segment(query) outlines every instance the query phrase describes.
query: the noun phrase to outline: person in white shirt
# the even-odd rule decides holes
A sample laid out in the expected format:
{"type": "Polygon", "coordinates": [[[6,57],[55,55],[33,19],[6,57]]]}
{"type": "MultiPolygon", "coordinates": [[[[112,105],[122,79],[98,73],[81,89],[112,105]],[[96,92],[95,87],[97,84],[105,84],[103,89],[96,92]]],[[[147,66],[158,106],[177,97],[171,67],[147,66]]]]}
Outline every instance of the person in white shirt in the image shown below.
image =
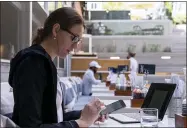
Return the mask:
{"type": "Polygon", "coordinates": [[[101,69],[101,66],[97,63],[99,62],[94,61],[90,62],[89,67],[89,68],[85,73],[83,77],[82,88],[82,95],[84,95],[91,96],[92,94],[92,85],[97,85],[101,83],[101,80],[96,80],[94,75],[97,71],[100,67],[101,69]]]}
{"type": "Polygon", "coordinates": [[[136,53],[134,53],[130,52],[129,55],[130,59],[129,57],[130,63],[130,75],[131,81],[133,86],[136,86],[133,84],[135,84],[137,73],[138,67],[138,63],[136,59],[135,58],[136,53]]]}
{"type": "Polygon", "coordinates": [[[111,81],[111,77],[113,74],[113,68],[110,68],[109,71],[109,73],[107,77],[107,81],[111,81]]]}
{"type": "Polygon", "coordinates": [[[111,73],[110,80],[111,84],[116,84],[117,78],[118,77],[117,70],[118,69],[114,68],[112,70],[112,75],[111,73]]]}

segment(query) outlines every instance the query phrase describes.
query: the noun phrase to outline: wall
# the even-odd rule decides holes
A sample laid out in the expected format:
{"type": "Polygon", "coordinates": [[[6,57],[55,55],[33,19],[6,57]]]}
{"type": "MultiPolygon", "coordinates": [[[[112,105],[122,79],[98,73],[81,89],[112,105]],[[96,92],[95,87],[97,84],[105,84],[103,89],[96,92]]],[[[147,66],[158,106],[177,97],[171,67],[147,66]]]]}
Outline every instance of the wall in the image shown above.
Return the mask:
{"type": "MultiPolygon", "coordinates": [[[[71,59],[71,75],[73,76],[77,76],[81,77],[83,76],[85,72],[88,68],[89,63],[94,60],[98,62],[101,67],[98,71],[99,74],[100,72],[105,80],[108,74],[108,67],[117,67],[119,65],[130,65],[130,61],[126,59],[115,60],[105,59],[100,59],[88,57],[83,58],[79,57],[75,57],[71,59]],[[85,63],[82,63],[83,62],[85,63]]],[[[128,78],[128,74],[130,73],[125,73],[127,80],[128,78]]],[[[98,77],[98,75],[95,76],[98,77]]]]}
{"type": "MultiPolygon", "coordinates": [[[[180,52],[184,52],[186,49],[186,36],[177,36],[171,35],[173,36],[92,36],[92,50],[93,52],[102,53],[122,53],[122,54],[127,52],[129,48],[131,49],[135,48],[133,49],[138,53],[142,53],[143,51],[147,52],[151,51],[162,52],[164,51],[166,47],[170,47],[172,51],[174,51],[178,49],[182,51],[180,52]],[[151,48],[153,47],[157,47],[155,49],[151,48]],[[145,45],[146,47],[146,48],[144,47],[145,45]]],[[[89,46],[88,45],[88,39],[85,38],[83,41],[83,49],[87,51],[88,51],[89,46]]]]}
{"type": "Polygon", "coordinates": [[[72,58],[71,61],[72,65],[71,63],[71,71],[82,71],[80,70],[85,71],[88,67],[90,62],[93,61],[97,61],[101,66],[101,68],[97,71],[108,71],[108,67],[117,67],[119,65],[130,65],[130,61],[126,59],[115,60],[105,59],[89,58],[91,57],[86,58],[82,58],[78,57],[80,58],[72,58]],[[82,63],[83,62],[85,63],[82,63]]]}
{"type": "MultiPolygon", "coordinates": [[[[123,59],[127,57],[127,54],[128,48],[131,44],[132,45],[136,47],[136,57],[139,63],[156,64],[156,71],[159,72],[182,72],[182,68],[187,66],[186,65],[186,36],[92,36],[92,44],[93,52],[97,52],[99,58],[109,58],[112,56],[118,56],[123,59]],[[148,51],[143,53],[142,51],[144,43],[148,46],[151,44],[157,45],[157,44],[161,46],[157,52],[147,52],[151,49],[148,48],[148,51]],[[166,46],[170,46],[172,51],[173,52],[163,52],[163,51],[166,46]],[[171,56],[171,60],[163,60],[162,61],[161,56],[171,56]]],[[[85,38],[83,46],[88,52],[88,43],[86,39],[85,38]]]]}
{"type": "MultiPolygon", "coordinates": [[[[110,12],[102,11],[87,11],[85,12],[89,15],[90,12],[90,20],[116,20],[116,19],[119,20],[129,20],[130,18],[130,14],[129,16],[130,11],[108,11],[110,12]]],[[[87,17],[86,16],[86,20],[89,20],[87,17]]]]}

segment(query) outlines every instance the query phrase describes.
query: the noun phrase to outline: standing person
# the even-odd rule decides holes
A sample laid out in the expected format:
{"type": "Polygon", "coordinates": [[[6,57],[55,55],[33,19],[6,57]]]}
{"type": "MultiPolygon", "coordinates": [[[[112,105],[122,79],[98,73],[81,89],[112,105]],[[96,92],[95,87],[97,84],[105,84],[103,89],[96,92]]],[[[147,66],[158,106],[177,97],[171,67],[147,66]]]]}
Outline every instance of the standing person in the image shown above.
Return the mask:
{"type": "Polygon", "coordinates": [[[107,81],[110,81],[111,79],[112,74],[113,76],[113,68],[110,68],[109,71],[109,73],[107,77],[107,81]]]}
{"type": "Polygon", "coordinates": [[[91,62],[90,62],[89,66],[89,70],[88,68],[83,77],[82,89],[83,87],[82,95],[84,95],[91,96],[92,94],[92,86],[93,84],[97,85],[101,83],[101,80],[96,80],[94,74],[96,74],[98,69],[102,67],[97,63],[99,62],[93,61],[91,62]]]}
{"type": "Polygon", "coordinates": [[[133,86],[135,87],[136,80],[138,67],[138,63],[136,59],[135,58],[136,53],[130,52],[129,51],[129,55],[127,56],[129,56],[130,64],[130,75],[131,81],[133,86]]]}
{"type": "MultiPolygon", "coordinates": [[[[9,77],[9,84],[13,87],[14,103],[15,101],[12,120],[20,127],[29,127],[36,128],[34,127],[47,128],[69,128],[88,127],[95,122],[94,121],[98,119],[99,111],[100,113],[102,103],[98,99],[94,100],[85,106],[82,111],[74,111],[66,113],[64,111],[64,107],[62,102],[63,96],[60,84],[57,84],[57,70],[53,62],[54,59],[58,56],[64,59],[68,55],[70,51],[75,48],[80,41],[81,40],[84,28],[84,22],[81,16],[72,8],[64,7],[56,10],[51,13],[46,20],[43,28],[39,29],[36,37],[33,41],[33,45],[28,48],[21,50],[11,61],[9,77]]],[[[102,121],[105,120],[103,116],[102,121]]]]}

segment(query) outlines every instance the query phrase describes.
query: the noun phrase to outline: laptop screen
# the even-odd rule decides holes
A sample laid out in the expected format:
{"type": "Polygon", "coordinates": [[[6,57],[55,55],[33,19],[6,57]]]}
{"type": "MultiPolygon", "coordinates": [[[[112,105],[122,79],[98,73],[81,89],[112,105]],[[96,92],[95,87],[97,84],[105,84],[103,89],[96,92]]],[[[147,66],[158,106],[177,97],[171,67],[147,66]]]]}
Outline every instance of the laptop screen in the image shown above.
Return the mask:
{"type": "Polygon", "coordinates": [[[155,90],[153,93],[152,98],[149,105],[148,104],[148,108],[157,108],[158,110],[159,113],[161,109],[164,104],[165,99],[167,96],[168,91],[160,90],[155,90]]]}

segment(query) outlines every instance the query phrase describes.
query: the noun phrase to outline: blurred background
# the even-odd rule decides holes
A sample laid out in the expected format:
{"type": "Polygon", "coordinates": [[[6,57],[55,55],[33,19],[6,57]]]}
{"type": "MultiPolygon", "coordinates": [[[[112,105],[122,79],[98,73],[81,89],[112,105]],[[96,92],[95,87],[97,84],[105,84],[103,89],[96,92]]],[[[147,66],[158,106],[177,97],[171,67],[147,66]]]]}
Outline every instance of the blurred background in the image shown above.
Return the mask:
{"type": "MultiPolygon", "coordinates": [[[[10,59],[20,50],[31,45],[32,39],[35,35],[38,27],[42,27],[45,20],[50,13],[55,9],[67,6],[76,9],[85,20],[86,28],[84,34],[83,43],[78,52],[85,53],[97,53],[99,58],[107,58],[116,57],[120,59],[126,58],[128,51],[132,50],[137,52],[137,59],[139,63],[153,64],[151,63],[157,64],[156,71],[159,72],[177,72],[182,71],[182,67],[186,67],[186,2],[88,2],[84,1],[78,2],[65,2],[60,1],[56,2],[0,2],[0,29],[1,27],[0,36],[1,68],[1,82],[7,82],[9,69],[10,59]]],[[[54,62],[57,67],[60,76],[65,76],[69,74],[71,61],[71,54],[64,59],[56,58],[54,62]]]]}

